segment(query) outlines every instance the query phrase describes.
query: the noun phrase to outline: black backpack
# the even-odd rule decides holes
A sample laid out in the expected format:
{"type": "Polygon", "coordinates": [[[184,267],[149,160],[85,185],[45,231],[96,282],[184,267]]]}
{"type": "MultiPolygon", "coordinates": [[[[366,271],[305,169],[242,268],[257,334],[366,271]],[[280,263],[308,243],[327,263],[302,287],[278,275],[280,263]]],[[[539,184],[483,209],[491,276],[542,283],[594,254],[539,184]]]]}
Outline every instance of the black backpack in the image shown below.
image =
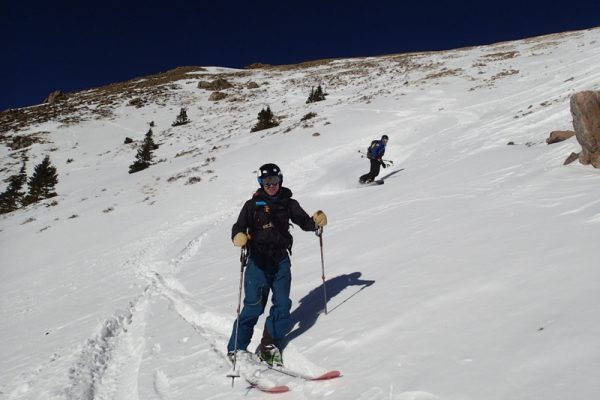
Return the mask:
{"type": "Polygon", "coordinates": [[[371,156],[371,151],[374,147],[376,145],[379,143],[379,140],[373,140],[370,145],[367,149],[366,153],[368,158],[372,157],[371,156]]]}

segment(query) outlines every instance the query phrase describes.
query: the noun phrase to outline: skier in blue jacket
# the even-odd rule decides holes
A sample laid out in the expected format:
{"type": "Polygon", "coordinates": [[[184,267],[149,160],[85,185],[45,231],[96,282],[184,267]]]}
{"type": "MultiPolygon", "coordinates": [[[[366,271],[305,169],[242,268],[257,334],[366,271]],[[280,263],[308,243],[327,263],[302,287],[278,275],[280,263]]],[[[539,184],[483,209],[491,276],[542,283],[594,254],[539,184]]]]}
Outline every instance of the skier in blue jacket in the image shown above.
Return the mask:
{"type": "Polygon", "coordinates": [[[234,325],[227,349],[229,358],[235,357],[234,350],[245,352],[251,340],[255,324],[265,309],[270,291],[272,304],[266,319],[261,342],[256,352],[261,359],[271,365],[283,365],[279,346],[291,327],[290,311],[292,303],[290,299],[291,271],[290,257],[293,239],[289,231],[290,222],[297,224],[303,231],[315,231],[327,224],[327,217],[320,209],[310,217],[293,197],[291,190],[282,186],[283,176],[278,166],[272,163],[261,166],[258,172],[258,180],[260,187],[244,205],[235,224],[232,228],[232,239],[235,246],[248,248],[249,252],[244,279],[244,294],[243,308],[239,316],[239,326],[236,331],[237,321],[234,325]]]}
{"type": "Polygon", "coordinates": [[[369,173],[362,175],[359,179],[359,183],[370,183],[379,175],[380,171],[380,167],[386,168],[387,165],[385,163],[382,159],[385,153],[386,146],[388,141],[388,136],[384,134],[380,140],[374,140],[371,144],[368,150],[367,157],[370,161],[370,169],[369,173]]]}

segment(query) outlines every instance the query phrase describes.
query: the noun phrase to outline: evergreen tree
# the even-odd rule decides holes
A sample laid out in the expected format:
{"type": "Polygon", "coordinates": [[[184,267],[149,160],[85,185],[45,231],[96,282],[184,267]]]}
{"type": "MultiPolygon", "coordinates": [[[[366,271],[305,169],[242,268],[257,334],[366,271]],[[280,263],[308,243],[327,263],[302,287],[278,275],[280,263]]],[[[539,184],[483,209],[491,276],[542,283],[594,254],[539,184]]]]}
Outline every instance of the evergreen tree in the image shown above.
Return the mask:
{"type": "Polygon", "coordinates": [[[25,161],[24,162],[18,175],[12,175],[8,180],[9,184],[6,190],[0,196],[0,214],[8,213],[17,209],[22,205],[25,194],[23,190],[24,187],[27,182],[26,167],[25,161]]]}
{"type": "Polygon", "coordinates": [[[57,194],[54,190],[58,180],[57,169],[51,164],[49,156],[46,156],[41,163],[35,166],[33,175],[28,181],[28,193],[23,202],[23,205],[31,204],[39,201],[45,199],[57,196],[57,194]]]}
{"type": "Polygon", "coordinates": [[[279,125],[279,123],[274,116],[268,105],[266,109],[263,108],[258,114],[258,121],[256,125],[251,129],[251,132],[254,132],[262,130],[271,128],[279,125]]]}
{"type": "Polygon", "coordinates": [[[311,92],[306,102],[307,104],[310,103],[321,101],[325,100],[325,96],[328,94],[324,92],[321,86],[322,85],[318,85],[317,89],[311,88],[311,92]]]}
{"type": "Polygon", "coordinates": [[[173,127],[186,124],[190,122],[187,116],[187,113],[185,108],[181,108],[180,113],[172,124],[173,127]]]}
{"type": "Polygon", "coordinates": [[[153,160],[153,152],[158,146],[154,142],[152,136],[153,134],[152,129],[149,129],[141,146],[138,150],[134,163],[130,165],[129,170],[129,174],[134,173],[145,169],[149,167],[153,160]]]}

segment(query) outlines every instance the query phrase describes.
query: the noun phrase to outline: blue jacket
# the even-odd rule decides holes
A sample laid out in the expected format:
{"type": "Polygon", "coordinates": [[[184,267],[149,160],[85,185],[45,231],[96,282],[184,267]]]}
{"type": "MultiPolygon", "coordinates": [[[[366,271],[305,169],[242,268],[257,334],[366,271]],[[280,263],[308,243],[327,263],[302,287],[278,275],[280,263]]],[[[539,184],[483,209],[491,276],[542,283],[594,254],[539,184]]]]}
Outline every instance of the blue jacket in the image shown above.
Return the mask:
{"type": "Polygon", "coordinates": [[[371,146],[369,152],[368,157],[377,160],[381,160],[385,153],[386,145],[381,140],[377,140],[376,143],[371,146]]]}

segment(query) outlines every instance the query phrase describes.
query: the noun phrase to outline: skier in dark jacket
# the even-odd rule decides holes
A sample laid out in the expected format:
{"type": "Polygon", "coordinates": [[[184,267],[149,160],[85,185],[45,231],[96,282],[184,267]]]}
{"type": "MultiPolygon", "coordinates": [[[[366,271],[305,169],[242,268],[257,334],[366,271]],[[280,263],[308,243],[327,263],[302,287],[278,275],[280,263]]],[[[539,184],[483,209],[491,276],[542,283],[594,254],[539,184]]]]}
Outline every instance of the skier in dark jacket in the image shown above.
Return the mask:
{"type": "Polygon", "coordinates": [[[369,183],[373,181],[379,174],[381,165],[385,168],[387,166],[382,159],[385,153],[386,146],[388,141],[388,136],[384,134],[380,140],[374,140],[368,150],[367,157],[370,162],[370,169],[369,173],[362,175],[359,179],[359,183],[369,183]]]}
{"type": "Polygon", "coordinates": [[[235,246],[248,248],[249,252],[244,279],[244,296],[243,308],[239,316],[239,323],[236,347],[236,322],[227,347],[229,357],[234,357],[234,349],[245,351],[250,343],[255,325],[266,306],[269,292],[272,292],[272,305],[264,327],[262,340],[256,352],[261,359],[272,365],[282,365],[282,358],[279,348],[280,342],[291,329],[290,311],[291,307],[290,293],[291,277],[289,253],[291,254],[293,238],[289,232],[290,221],[298,225],[305,231],[314,231],[327,224],[326,214],[319,210],[310,217],[293,197],[289,188],[282,187],[283,176],[278,166],[274,164],[264,164],[258,172],[258,181],[261,187],[254,193],[253,197],[244,204],[237,221],[232,228],[232,239],[235,246]]]}

